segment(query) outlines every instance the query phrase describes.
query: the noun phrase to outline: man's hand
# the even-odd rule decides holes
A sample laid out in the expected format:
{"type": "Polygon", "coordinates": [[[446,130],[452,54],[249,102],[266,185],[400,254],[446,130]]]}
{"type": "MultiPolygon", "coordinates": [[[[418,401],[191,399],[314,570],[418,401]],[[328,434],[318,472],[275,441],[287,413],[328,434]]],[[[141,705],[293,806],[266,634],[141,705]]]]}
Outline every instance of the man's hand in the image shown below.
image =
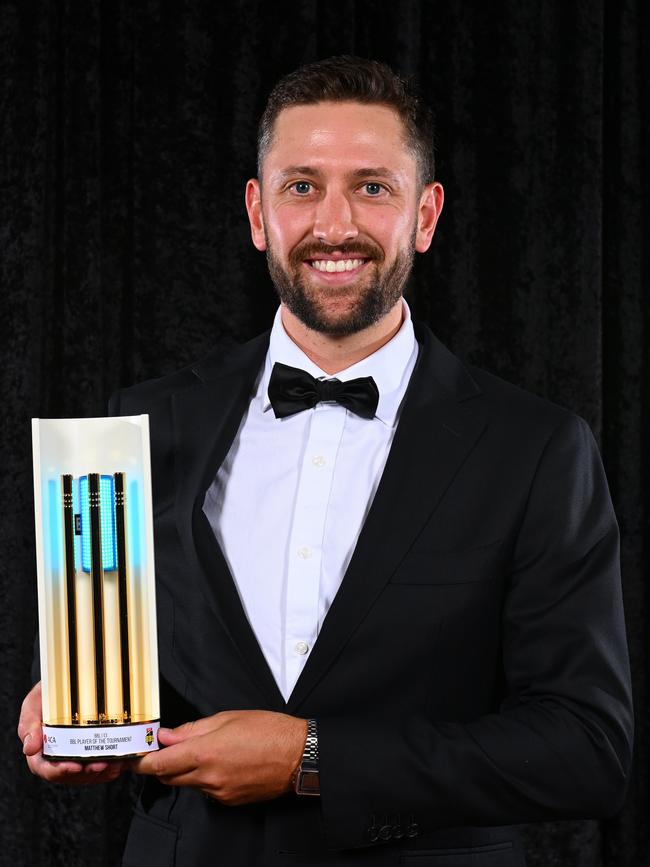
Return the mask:
{"type": "Polygon", "coordinates": [[[42,708],[41,685],[39,681],[32,689],[23,701],[17,732],[23,744],[23,752],[26,756],[29,769],[34,774],[49,782],[71,785],[84,785],[108,782],[117,778],[129,764],[124,762],[105,762],[81,763],[69,761],[48,761],[42,757],[42,708]]]}
{"type": "Polygon", "coordinates": [[[196,787],[210,797],[230,806],[273,799],[291,790],[291,776],[301,760],[307,733],[307,721],[284,714],[264,711],[227,711],[183,725],[173,730],[159,729],[159,741],[165,748],[134,761],[130,767],[137,773],[153,775],[167,785],[196,787]]]}

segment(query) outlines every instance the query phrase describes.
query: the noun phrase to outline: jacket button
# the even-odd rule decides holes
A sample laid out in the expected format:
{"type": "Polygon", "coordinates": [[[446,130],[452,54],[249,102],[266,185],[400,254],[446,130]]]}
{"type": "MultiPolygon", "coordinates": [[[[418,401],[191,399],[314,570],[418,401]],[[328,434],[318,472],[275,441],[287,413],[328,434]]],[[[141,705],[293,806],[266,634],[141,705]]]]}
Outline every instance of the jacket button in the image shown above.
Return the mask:
{"type": "Polygon", "coordinates": [[[379,829],[379,835],[380,839],[385,840],[385,841],[391,839],[392,835],[392,830],[393,832],[392,826],[387,824],[383,826],[379,829]]]}

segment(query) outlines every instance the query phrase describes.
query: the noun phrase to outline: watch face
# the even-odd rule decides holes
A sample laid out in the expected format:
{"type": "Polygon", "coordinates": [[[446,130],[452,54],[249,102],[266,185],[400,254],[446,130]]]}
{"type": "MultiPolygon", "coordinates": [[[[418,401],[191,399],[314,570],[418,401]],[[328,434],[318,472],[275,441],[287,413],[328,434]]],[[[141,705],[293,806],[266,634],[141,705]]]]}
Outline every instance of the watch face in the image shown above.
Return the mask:
{"type": "Polygon", "coordinates": [[[296,789],[297,794],[304,795],[320,795],[320,783],[318,771],[305,771],[301,770],[298,775],[296,789]]]}

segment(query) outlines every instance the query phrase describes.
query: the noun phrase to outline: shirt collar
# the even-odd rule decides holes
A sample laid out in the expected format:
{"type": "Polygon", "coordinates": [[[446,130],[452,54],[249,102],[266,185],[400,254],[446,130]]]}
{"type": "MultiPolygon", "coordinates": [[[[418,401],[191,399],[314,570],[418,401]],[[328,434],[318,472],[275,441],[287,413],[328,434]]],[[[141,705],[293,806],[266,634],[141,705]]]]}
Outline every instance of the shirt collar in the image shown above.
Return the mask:
{"type": "MultiPolygon", "coordinates": [[[[393,426],[417,357],[418,346],[414,333],[410,310],[405,300],[402,300],[404,316],[400,329],[391,340],[369,356],[336,374],[335,378],[344,381],[359,377],[372,376],[379,390],[379,400],[375,416],[387,426],[393,426]]],[[[260,392],[262,396],[262,409],[265,413],[271,406],[268,396],[268,385],[273,365],[277,362],[304,370],[316,378],[334,378],[321,369],[291,340],[283,326],[279,307],[273,322],[263,376],[260,385],[260,392]]]]}

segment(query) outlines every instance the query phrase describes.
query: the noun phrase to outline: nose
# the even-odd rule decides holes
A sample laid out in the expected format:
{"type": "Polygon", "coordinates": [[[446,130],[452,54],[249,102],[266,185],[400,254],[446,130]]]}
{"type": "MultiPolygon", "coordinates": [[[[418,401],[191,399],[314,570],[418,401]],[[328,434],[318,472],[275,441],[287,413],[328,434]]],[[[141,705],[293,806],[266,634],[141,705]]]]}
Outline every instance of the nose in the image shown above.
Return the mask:
{"type": "Polygon", "coordinates": [[[358,234],[358,229],[355,223],[351,206],[347,197],[344,193],[330,190],[318,203],[313,226],[313,234],[318,240],[330,245],[337,245],[356,238],[358,234]]]}

